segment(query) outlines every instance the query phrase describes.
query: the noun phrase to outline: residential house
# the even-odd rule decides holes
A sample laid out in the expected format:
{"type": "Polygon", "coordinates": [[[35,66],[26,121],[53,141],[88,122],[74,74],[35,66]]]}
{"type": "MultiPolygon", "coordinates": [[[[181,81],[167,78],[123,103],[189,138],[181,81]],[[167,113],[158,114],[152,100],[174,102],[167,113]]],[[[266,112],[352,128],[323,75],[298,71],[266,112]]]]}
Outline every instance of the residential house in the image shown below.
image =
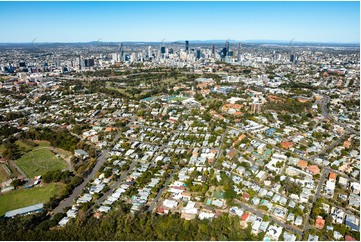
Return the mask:
{"type": "Polygon", "coordinates": [[[272,240],[277,241],[282,232],[282,227],[277,226],[273,225],[270,225],[266,234],[266,236],[272,240]]]}
{"type": "Polygon", "coordinates": [[[291,221],[289,222],[294,223],[295,215],[293,213],[289,213],[286,219],[286,221],[291,221]]]}
{"type": "Polygon", "coordinates": [[[297,216],[294,224],[298,226],[301,226],[303,221],[302,217],[301,216],[297,216]]]}
{"type": "Polygon", "coordinates": [[[293,142],[289,141],[284,141],[286,142],[281,142],[280,144],[282,148],[286,149],[290,149],[293,148],[294,144],[293,142]]]}
{"type": "Polygon", "coordinates": [[[318,241],[319,237],[316,235],[309,234],[307,241],[318,241]]]}
{"type": "Polygon", "coordinates": [[[297,237],[293,234],[289,233],[286,231],[284,231],[283,236],[283,240],[286,241],[296,241],[297,237]]]}
{"type": "Polygon", "coordinates": [[[310,165],[307,167],[307,171],[314,175],[316,175],[320,173],[320,170],[318,166],[316,165],[310,165]]]}
{"type": "Polygon", "coordinates": [[[307,167],[308,163],[307,162],[303,160],[299,160],[297,163],[297,166],[303,169],[305,169],[307,167]]]}
{"type": "Polygon", "coordinates": [[[325,220],[320,216],[319,215],[316,219],[315,223],[315,227],[319,229],[323,229],[325,225],[325,220]]]}
{"type": "Polygon", "coordinates": [[[333,172],[330,172],[329,175],[329,181],[336,182],[337,174],[333,172]]]}
{"type": "Polygon", "coordinates": [[[359,217],[358,219],[355,215],[351,214],[347,214],[345,220],[345,225],[351,229],[351,230],[355,231],[359,231],[359,217]]]}
{"type": "Polygon", "coordinates": [[[74,155],[78,158],[85,159],[89,157],[89,154],[85,151],[81,149],[76,149],[78,150],[74,150],[74,155]]]}

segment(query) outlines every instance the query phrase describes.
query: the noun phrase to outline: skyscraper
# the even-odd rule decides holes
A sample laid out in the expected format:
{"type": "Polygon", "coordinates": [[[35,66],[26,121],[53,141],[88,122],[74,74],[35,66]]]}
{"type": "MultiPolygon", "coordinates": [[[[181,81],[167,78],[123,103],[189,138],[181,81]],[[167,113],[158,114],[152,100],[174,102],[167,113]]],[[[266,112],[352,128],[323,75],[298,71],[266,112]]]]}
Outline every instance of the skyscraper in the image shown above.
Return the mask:
{"type": "Polygon", "coordinates": [[[229,50],[229,41],[227,40],[225,44],[226,51],[228,54],[229,50]]]}
{"type": "Polygon", "coordinates": [[[151,46],[148,46],[148,57],[149,59],[152,58],[153,55],[152,52],[151,46]]]}
{"type": "Polygon", "coordinates": [[[78,58],[79,66],[79,70],[81,70],[81,56],[79,54],[78,58]]]}
{"type": "Polygon", "coordinates": [[[292,62],[292,64],[295,60],[295,56],[296,55],[292,54],[290,56],[290,62],[292,62]]]}
{"type": "Polygon", "coordinates": [[[189,49],[189,41],[185,41],[185,50],[188,51],[189,49]]]}
{"type": "Polygon", "coordinates": [[[213,58],[215,55],[215,46],[216,45],[212,44],[212,52],[211,53],[213,58]]]}
{"type": "Polygon", "coordinates": [[[121,43],[119,47],[119,57],[120,61],[124,61],[124,55],[123,44],[121,43]]]}
{"type": "Polygon", "coordinates": [[[241,58],[241,43],[238,43],[238,47],[237,60],[239,62],[241,58]]]}
{"type": "Polygon", "coordinates": [[[196,51],[196,58],[199,59],[201,58],[201,52],[198,48],[196,51]]]}
{"type": "Polygon", "coordinates": [[[163,45],[163,47],[161,47],[161,54],[165,54],[166,53],[166,49],[163,45]]]}

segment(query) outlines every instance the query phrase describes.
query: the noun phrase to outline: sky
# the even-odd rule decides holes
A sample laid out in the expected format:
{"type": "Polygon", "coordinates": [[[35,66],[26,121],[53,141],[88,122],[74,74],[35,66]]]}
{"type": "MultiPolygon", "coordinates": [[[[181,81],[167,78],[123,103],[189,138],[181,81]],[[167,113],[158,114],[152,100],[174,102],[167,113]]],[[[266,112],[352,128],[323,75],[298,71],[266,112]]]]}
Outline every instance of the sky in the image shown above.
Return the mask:
{"type": "Polygon", "coordinates": [[[233,40],[290,40],[312,42],[329,42],[360,43],[360,2],[255,2],[0,2],[0,21],[2,25],[2,30],[0,36],[0,43],[15,42],[45,42],[86,42],[99,40],[104,42],[137,41],[160,41],[166,37],[166,41],[189,40],[224,40],[229,38],[233,40]]]}

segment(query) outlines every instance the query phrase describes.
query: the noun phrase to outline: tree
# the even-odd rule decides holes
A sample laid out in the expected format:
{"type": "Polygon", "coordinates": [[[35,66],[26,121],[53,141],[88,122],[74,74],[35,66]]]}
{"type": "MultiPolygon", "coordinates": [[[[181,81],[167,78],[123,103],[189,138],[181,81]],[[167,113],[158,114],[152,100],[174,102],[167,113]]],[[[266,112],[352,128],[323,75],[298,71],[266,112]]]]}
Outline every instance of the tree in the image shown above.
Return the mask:
{"type": "Polygon", "coordinates": [[[237,197],[237,193],[233,190],[235,189],[229,188],[225,190],[225,198],[228,200],[232,200],[237,197]]]}
{"type": "Polygon", "coordinates": [[[21,154],[20,153],[19,147],[15,142],[15,140],[11,140],[9,139],[4,143],[4,147],[5,149],[3,153],[3,155],[5,158],[14,160],[20,158],[21,154]]]}
{"type": "Polygon", "coordinates": [[[16,179],[11,182],[11,186],[14,186],[15,188],[15,189],[20,186],[22,186],[25,182],[23,180],[19,179],[16,179]]]}

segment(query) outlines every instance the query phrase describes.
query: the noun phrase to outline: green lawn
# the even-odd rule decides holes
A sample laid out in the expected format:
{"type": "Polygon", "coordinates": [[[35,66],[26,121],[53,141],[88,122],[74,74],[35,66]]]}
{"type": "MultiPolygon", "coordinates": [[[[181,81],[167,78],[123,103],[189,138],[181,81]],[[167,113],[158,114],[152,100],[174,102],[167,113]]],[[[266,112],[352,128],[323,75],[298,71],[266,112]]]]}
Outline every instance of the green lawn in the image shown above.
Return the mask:
{"type": "Polygon", "coordinates": [[[62,170],[66,168],[67,166],[66,162],[62,159],[55,156],[49,149],[45,147],[45,143],[37,147],[33,150],[28,153],[24,154],[22,157],[15,161],[15,162],[20,168],[29,178],[33,178],[34,176],[41,175],[45,174],[47,171],[59,169],[62,170]]]}
{"type": "Polygon", "coordinates": [[[182,101],[187,99],[189,98],[181,97],[175,97],[169,100],[174,101],[182,101]]]}
{"type": "Polygon", "coordinates": [[[27,189],[23,188],[19,188],[16,190],[9,192],[0,195],[0,216],[4,215],[8,211],[28,206],[39,203],[44,203],[48,202],[51,197],[59,193],[63,189],[64,184],[58,183],[50,183],[52,184],[47,184],[42,187],[36,187],[27,189]]]}
{"type": "Polygon", "coordinates": [[[32,141],[40,146],[37,147],[49,147],[50,146],[50,142],[48,141],[38,140],[34,140],[36,141],[32,141]]]}

